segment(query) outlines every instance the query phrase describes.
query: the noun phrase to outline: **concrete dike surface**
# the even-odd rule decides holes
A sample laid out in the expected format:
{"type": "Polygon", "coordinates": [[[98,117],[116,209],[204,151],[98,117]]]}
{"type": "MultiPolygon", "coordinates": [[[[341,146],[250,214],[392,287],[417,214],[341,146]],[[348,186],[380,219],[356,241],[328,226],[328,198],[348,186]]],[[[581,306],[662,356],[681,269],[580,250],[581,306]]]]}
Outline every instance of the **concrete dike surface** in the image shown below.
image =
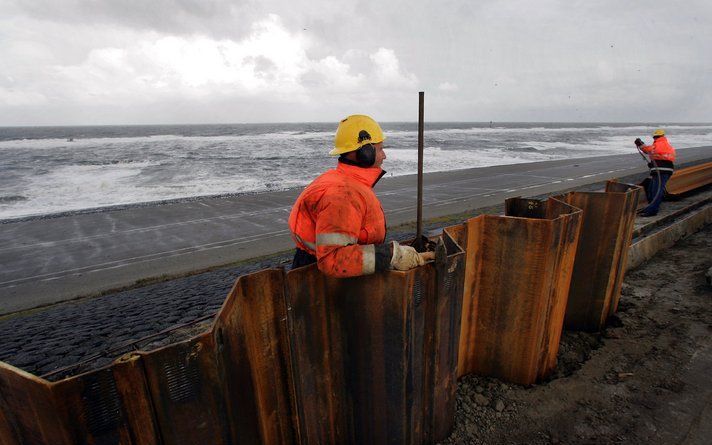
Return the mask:
{"type": "MultiPolygon", "coordinates": [[[[290,209],[301,188],[281,192],[206,198],[38,218],[0,221],[0,315],[127,288],[141,282],[177,277],[283,251],[292,247],[286,223],[290,209]]],[[[564,160],[490,167],[427,174],[425,181],[424,218],[430,219],[499,204],[509,197],[542,195],[579,187],[609,179],[644,173],[646,168],[638,155],[633,152],[629,155],[564,160]]],[[[416,176],[383,178],[376,189],[384,207],[391,228],[415,220],[416,176]]],[[[678,150],[678,166],[695,163],[712,157],[712,147],[696,147],[678,150]]]]}

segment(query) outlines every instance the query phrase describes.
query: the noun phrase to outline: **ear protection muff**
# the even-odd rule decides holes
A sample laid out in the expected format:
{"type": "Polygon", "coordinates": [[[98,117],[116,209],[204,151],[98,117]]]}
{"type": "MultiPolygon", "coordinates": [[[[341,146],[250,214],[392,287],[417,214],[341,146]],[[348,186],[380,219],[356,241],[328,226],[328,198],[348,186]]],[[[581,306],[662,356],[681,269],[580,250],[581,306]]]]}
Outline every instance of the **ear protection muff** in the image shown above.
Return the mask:
{"type": "Polygon", "coordinates": [[[357,162],[360,167],[370,167],[375,164],[376,156],[376,150],[373,144],[367,144],[356,150],[356,158],[357,162]]]}
{"type": "MultiPolygon", "coordinates": [[[[370,142],[360,147],[356,152],[356,157],[358,165],[362,167],[370,167],[374,165],[375,161],[375,157],[376,151],[374,146],[370,142]]],[[[365,130],[361,130],[358,135],[358,144],[364,141],[371,140],[371,135],[365,130]]]]}

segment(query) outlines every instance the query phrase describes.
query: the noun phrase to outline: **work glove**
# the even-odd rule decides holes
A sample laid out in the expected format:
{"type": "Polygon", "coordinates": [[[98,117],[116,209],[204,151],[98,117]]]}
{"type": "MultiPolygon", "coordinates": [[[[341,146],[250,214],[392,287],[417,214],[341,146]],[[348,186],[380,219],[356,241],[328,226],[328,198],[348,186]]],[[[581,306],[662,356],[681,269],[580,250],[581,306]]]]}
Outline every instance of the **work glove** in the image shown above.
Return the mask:
{"type": "Polygon", "coordinates": [[[635,140],[635,144],[638,148],[639,147],[645,144],[644,143],[640,138],[638,138],[635,140]]]}
{"type": "Polygon", "coordinates": [[[398,242],[394,241],[392,243],[392,248],[393,252],[390,264],[393,269],[404,271],[419,266],[424,265],[426,261],[433,260],[435,256],[435,252],[428,252],[418,253],[413,247],[407,246],[401,246],[398,242]]]}

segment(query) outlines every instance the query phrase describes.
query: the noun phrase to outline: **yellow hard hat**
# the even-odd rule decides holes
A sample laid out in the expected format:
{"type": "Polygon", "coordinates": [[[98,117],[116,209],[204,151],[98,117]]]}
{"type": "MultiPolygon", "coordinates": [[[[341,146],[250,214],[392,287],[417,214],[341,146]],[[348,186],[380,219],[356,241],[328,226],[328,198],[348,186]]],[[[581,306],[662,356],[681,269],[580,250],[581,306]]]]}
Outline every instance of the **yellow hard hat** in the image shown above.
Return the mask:
{"type": "Polygon", "coordinates": [[[665,135],[665,131],[662,129],[658,129],[653,132],[653,137],[659,136],[663,136],[665,135]]]}
{"type": "Polygon", "coordinates": [[[385,140],[382,130],[378,123],[370,117],[365,115],[352,115],[340,121],[334,140],[334,148],[328,154],[334,156],[354,151],[369,143],[376,144],[385,140]]]}

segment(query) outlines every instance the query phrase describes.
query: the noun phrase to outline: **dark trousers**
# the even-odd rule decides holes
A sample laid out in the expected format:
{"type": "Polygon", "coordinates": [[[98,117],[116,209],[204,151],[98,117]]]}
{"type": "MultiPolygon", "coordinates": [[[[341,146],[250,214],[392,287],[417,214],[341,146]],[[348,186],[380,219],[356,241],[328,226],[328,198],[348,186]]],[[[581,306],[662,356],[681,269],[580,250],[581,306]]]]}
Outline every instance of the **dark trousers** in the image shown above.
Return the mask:
{"type": "Polygon", "coordinates": [[[318,262],[316,257],[301,249],[297,248],[294,257],[292,265],[292,269],[309,265],[318,262]]]}
{"type": "Polygon", "coordinates": [[[655,215],[658,213],[660,205],[664,197],[666,183],[673,173],[669,172],[660,172],[659,177],[657,172],[651,172],[651,176],[647,184],[645,191],[647,200],[649,204],[643,211],[644,214],[649,215],[655,215]]]}

